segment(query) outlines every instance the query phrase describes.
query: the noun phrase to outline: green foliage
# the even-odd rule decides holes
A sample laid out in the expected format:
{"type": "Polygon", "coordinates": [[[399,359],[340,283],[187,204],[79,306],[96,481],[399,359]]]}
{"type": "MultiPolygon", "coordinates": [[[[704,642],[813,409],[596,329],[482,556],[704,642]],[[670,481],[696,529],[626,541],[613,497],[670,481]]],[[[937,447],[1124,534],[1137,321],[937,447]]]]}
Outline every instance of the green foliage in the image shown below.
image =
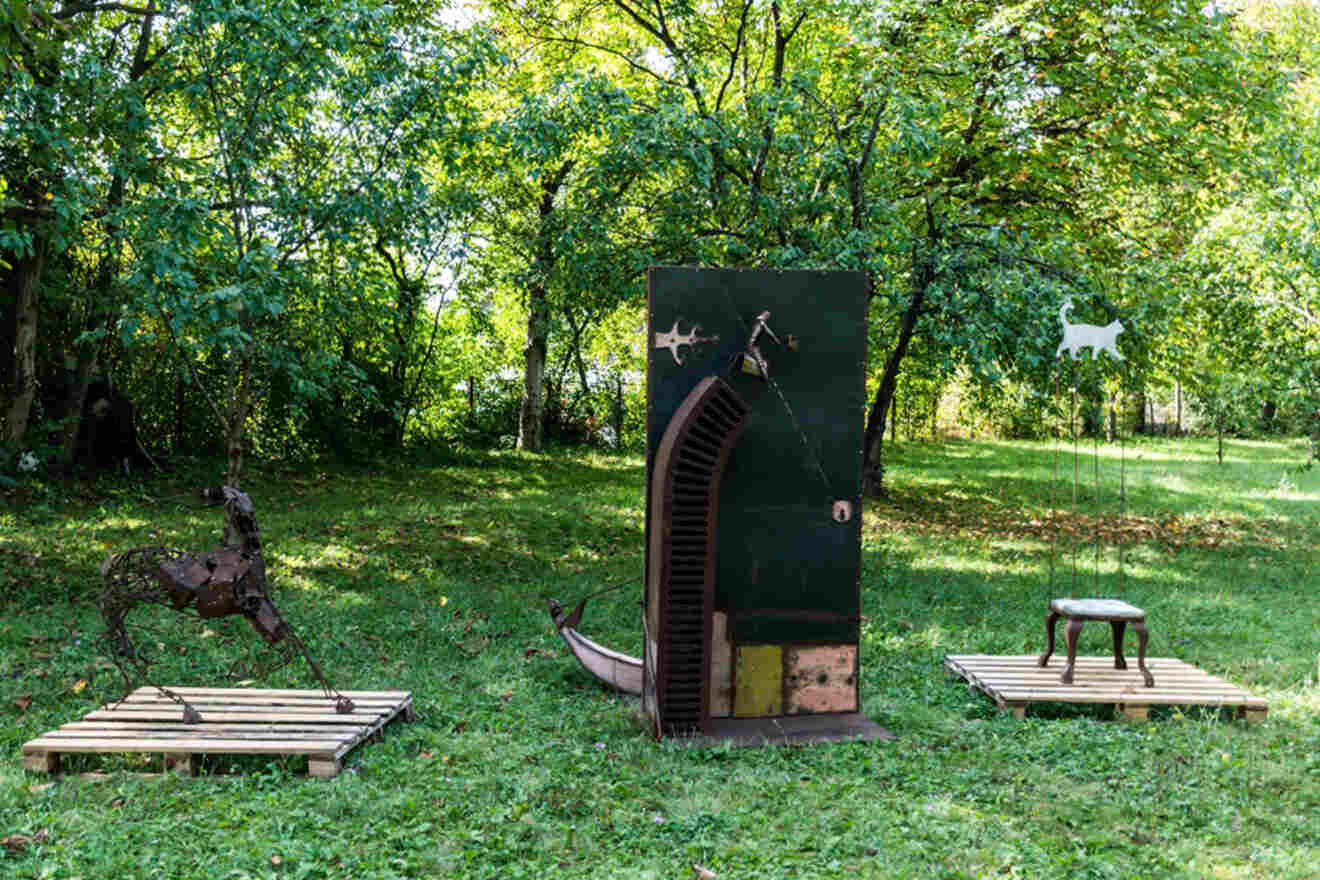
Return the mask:
{"type": "MultiPolygon", "coordinates": [[[[546,421],[551,437],[570,442],[618,420],[633,443],[640,420],[645,266],[683,264],[861,269],[872,273],[871,392],[966,376],[987,403],[1010,382],[1039,396],[1050,387],[1059,302],[1075,296],[1078,319],[1125,321],[1121,346],[1137,383],[1182,381],[1207,400],[1211,382],[1242,381],[1274,397],[1294,429],[1314,399],[1318,260],[1315,12],[1308,4],[1251,4],[1241,13],[1160,2],[874,2],[606,5],[569,0],[501,0],[476,13],[367,0],[311,5],[284,0],[65,6],[45,1],[9,9],[0,33],[4,139],[0,143],[0,258],[9,288],[27,270],[17,259],[43,253],[38,361],[48,375],[73,351],[83,366],[114,367],[157,436],[191,447],[215,445],[273,455],[396,451],[412,443],[500,442],[529,346],[545,345],[546,421]],[[627,411],[615,419],[621,379],[627,411]]],[[[1033,433],[1031,407],[1022,406],[1011,433],[1033,433]]]]}

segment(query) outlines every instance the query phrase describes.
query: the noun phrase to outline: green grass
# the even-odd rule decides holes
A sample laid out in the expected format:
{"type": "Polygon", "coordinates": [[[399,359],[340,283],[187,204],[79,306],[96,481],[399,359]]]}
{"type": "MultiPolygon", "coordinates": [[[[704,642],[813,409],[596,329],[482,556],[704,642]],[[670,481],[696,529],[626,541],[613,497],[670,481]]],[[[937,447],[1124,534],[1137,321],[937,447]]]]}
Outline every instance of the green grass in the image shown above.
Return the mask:
{"type": "MultiPolygon", "coordinates": [[[[149,765],[132,756],[66,758],[71,773],[49,778],[22,770],[20,744],[85,712],[113,685],[96,654],[98,564],[111,551],[154,542],[201,549],[215,542],[220,517],[184,498],[218,472],[179,473],[144,486],[104,480],[94,486],[10,489],[0,510],[0,836],[48,834],[49,840],[0,849],[0,877],[690,877],[697,862],[724,878],[900,877],[1161,878],[1320,878],[1320,570],[1320,470],[1297,474],[1301,444],[1233,443],[1221,468],[1209,440],[1129,444],[1122,455],[1125,508],[1119,515],[1119,449],[1103,448],[1100,499],[1087,448],[1074,508],[1071,448],[1050,445],[967,442],[891,449],[891,500],[867,503],[864,525],[862,696],[866,713],[898,734],[897,742],[756,750],[692,749],[648,739],[628,702],[601,691],[564,651],[544,611],[547,596],[568,600],[614,582],[641,583],[644,469],[639,457],[478,455],[438,465],[316,471],[257,470],[245,486],[256,502],[280,603],[339,687],[412,689],[420,719],[353,753],[337,780],[309,780],[299,760],[207,759],[203,780],[138,776],[149,765]],[[1147,724],[1114,720],[1111,707],[1038,706],[1017,722],[942,673],[945,653],[1040,651],[1045,603],[1053,594],[1116,594],[1148,610],[1154,656],[1177,656],[1270,699],[1268,721],[1252,726],[1210,709],[1156,710],[1147,724]]],[[[606,645],[639,652],[638,585],[594,600],[583,628],[606,645]]],[[[225,647],[212,638],[190,642],[170,674],[210,684],[225,647]]],[[[1088,626],[1082,652],[1104,653],[1107,633],[1088,626]]],[[[273,682],[311,687],[304,668],[288,667],[273,682]]]]}

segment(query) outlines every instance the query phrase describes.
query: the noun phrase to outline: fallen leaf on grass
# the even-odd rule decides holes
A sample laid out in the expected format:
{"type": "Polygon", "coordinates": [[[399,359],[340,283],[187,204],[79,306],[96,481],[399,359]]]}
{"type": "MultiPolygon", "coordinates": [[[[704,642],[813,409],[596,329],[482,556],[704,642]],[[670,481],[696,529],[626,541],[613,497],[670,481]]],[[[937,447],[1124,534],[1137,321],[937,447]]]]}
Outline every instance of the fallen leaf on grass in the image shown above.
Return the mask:
{"type": "Polygon", "coordinates": [[[31,703],[32,699],[32,694],[25,694],[13,699],[13,703],[17,706],[20,712],[25,712],[31,703]]]}
{"type": "Polygon", "coordinates": [[[718,876],[709,869],[699,864],[694,863],[692,866],[694,872],[700,880],[714,880],[718,876]]]}
{"type": "Polygon", "coordinates": [[[73,693],[77,694],[82,692],[88,685],[87,679],[79,679],[72,687],[73,693]]]}
{"type": "Polygon", "coordinates": [[[54,782],[46,782],[48,783],[35,784],[29,785],[29,792],[36,794],[46,791],[54,787],[56,783],[54,782]]]}
{"type": "Polygon", "coordinates": [[[50,836],[49,829],[41,829],[33,835],[12,834],[0,840],[0,844],[11,852],[18,852],[32,844],[49,842],[50,836]]]}

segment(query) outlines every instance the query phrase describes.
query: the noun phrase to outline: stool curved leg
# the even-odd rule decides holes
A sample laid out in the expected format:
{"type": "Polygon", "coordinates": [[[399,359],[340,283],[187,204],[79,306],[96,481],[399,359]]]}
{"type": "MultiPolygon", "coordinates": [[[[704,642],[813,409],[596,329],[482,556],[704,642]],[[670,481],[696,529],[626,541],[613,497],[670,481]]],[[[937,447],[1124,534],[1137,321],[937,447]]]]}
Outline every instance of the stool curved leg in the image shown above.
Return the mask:
{"type": "Polygon", "coordinates": [[[1126,625],[1126,621],[1111,621],[1113,637],[1114,657],[1115,661],[1114,665],[1116,670],[1127,670],[1127,665],[1123,653],[1123,644],[1126,625]]]}
{"type": "Polygon", "coordinates": [[[1046,667],[1054,651],[1055,645],[1055,628],[1060,615],[1056,612],[1051,611],[1046,617],[1047,647],[1045,652],[1037,658],[1037,665],[1040,667],[1046,667]]]}
{"type": "Polygon", "coordinates": [[[1060,679],[1062,684],[1073,684],[1073,679],[1077,648],[1079,637],[1085,622],[1080,618],[1070,618],[1066,630],[1067,666],[1060,679]]]}
{"type": "Polygon", "coordinates": [[[1145,661],[1145,655],[1148,638],[1148,631],[1144,621],[1133,621],[1133,628],[1138,636],[1138,665],[1144,679],[1145,687],[1150,688],[1155,686],[1153,676],[1147,667],[1145,661]]]}

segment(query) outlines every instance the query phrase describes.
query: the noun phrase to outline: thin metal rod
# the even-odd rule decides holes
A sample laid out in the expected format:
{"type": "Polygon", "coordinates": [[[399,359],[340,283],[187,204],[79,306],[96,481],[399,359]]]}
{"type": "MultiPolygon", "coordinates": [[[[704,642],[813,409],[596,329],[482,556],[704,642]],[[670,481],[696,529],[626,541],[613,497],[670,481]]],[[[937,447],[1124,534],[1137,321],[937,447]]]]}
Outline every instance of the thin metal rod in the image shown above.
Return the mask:
{"type": "MultiPolygon", "coordinates": [[[[768,370],[764,370],[763,377],[778,397],[803,445],[809,464],[813,466],[826,491],[827,498],[834,498],[838,497],[832,486],[821,460],[816,454],[787,397],[768,370]]],[[[754,328],[749,326],[727,289],[722,288],[724,303],[730,312],[736,317],[744,332],[748,334],[749,341],[755,341],[754,328]]]]}
{"type": "MultiPolygon", "coordinates": [[[[1103,538],[1102,519],[1102,511],[1100,486],[1099,449],[1099,438],[1100,430],[1097,430],[1094,442],[1093,455],[1095,490],[1095,508],[1096,531],[1095,537],[1096,549],[1094,576],[1096,595],[1100,595],[1100,570],[1102,555],[1102,542],[1103,538]]],[[[1103,407],[1100,411],[1100,418],[1103,423],[1103,407]]]]}
{"type": "MultiPolygon", "coordinates": [[[[1072,395],[1070,407],[1070,427],[1073,444],[1073,451],[1074,477],[1072,495],[1072,515],[1075,523],[1078,512],[1079,464],[1079,440],[1077,422],[1077,405],[1078,387],[1077,370],[1075,362],[1072,368],[1072,395]]],[[[1078,542],[1075,538],[1072,542],[1072,576],[1073,594],[1076,595],[1078,583],[1077,557],[1078,553],[1078,542]]]]}
{"type": "MultiPolygon", "coordinates": [[[[1049,585],[1050,599],[1054,598],[1056,578],[1056,560],[1058,533],[1059,527],[1057,505],[1057,488],[1059,473],[1060,451],[1060,438],[1055,431],[1054,445],[1053,470],[1050,486],[1050,496],[1049,513],[1052,520],[1049,555],[1049,585]]],[[[1061,373],[1058,369],[1058,363],[1057,358],[1055,362],[1053,399],[1057,401],[1059,397],[1061,373]]]]}
{"type": "MultiPolygon", "coordinates": [[[[1115,418],[1115,424],[1120,442],[1120,489],[1119,532],[1118,595],[1122,596],[1125,585],[1125,562],[1126,534],[1124,530],[1125,524],[1126,499],[1125,478],[1125,438],[1122,432],[1120,423],[1115,418]]],[[[1123,372],[1123,380],[1120,387],[1119,400],[1123,399],[1127,386],[1127,372],[1126,367],[1123,372]]]]}

